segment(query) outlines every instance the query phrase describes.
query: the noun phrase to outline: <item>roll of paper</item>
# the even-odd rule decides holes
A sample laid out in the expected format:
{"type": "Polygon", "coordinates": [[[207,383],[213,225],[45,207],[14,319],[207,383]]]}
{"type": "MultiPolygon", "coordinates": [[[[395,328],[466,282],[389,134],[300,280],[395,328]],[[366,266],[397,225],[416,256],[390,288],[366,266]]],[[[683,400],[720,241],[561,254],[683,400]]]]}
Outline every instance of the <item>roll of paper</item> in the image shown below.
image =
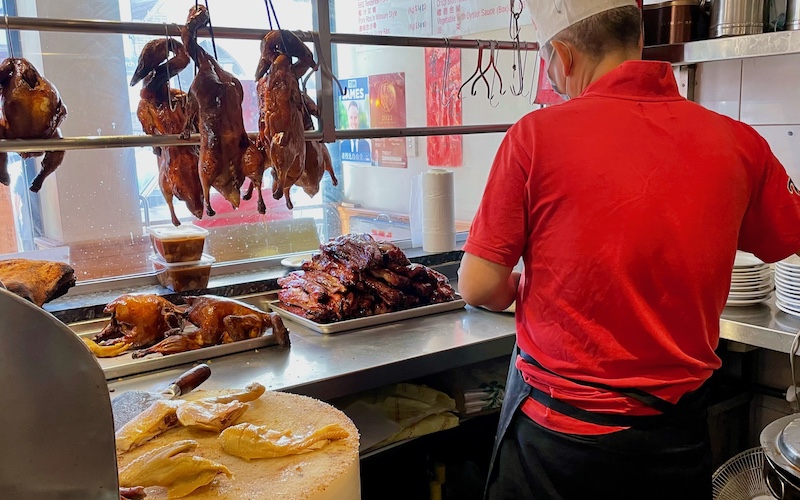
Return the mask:
{"type": "Polygon", "coordinates": [[[431,169],[422,175],[422,192],[423,250],[427,252],[443,252],[455,250],[456,246],[455,224],[454,187],[454,172],[441,169],[431,169]]]}

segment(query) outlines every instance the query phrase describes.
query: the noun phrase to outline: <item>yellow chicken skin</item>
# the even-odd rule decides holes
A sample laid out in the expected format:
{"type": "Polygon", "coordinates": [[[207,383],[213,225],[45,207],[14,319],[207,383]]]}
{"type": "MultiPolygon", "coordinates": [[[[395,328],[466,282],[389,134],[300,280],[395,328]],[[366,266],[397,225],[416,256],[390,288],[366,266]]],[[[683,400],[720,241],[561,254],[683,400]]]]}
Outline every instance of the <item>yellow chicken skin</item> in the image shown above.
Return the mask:
{"type": "Polygon", "coordinates": [[[147,409],[120,428],[115,435],[117,452],[125,452],[140,445],[170,429],[179,425],[178,417],[176,413],[179,406],[184,403],[183,401],[165,400],[157,400],[147,409]]]}
{"type": "Polygon", "coordinates": [[[119,356],[130,349],[132,345],[131,343],[121,343],[109,345],[101,345],[90,339],[82,338],[84,342],[93,354],[98,358],[113,357],[119,356]]]}
{"type": "Polygon", "coordinates": [[[160,486],[168,488],[168,498],[180,498],[190,494],[197,489],[210,483],[221,473],[232,479],[232,474],[225,466],[204,458],[186,453],[197,448],[199,442],[192,440],[182,440],[156,449],[144,454],[133,461],[119,471],[119,483],[121,487],[140,486],[160,486]]]}
{"type": "Polygon", "coordinates": [[[266,392],[266,388],[262,385],[256,382],[254,382],[246,386],[244,390],[226,395],[212,398],[205,398],[204,401],[209,401],[215,403],[229,403],[233,401],[237,401],[243,403],[254,401],[262,396],[266,392]]]}
{"type": "Polygon", "coordinates": [[[338,424],[327,425],[319,429],[303,434],[296,434],[291,431],[277,431],[265,426],[260,426],[244,423],[225,429],[219,436],[224,452],[248,460],[264,458],[273,458],[304,453],[318,448],[313,446],[319,444],[323,446],[326,442],[348,438],[349,433],[338,424]]]}
{"type": "Polygon", "coordinates": [[[177,415],[178,419],[183,426],[219,433],[232,424],[247,411],[250,405],[238,401],[234,401],[227,403],[216,403],[212,401],[202,400],[182,404],[177,411],[177,415]]]}

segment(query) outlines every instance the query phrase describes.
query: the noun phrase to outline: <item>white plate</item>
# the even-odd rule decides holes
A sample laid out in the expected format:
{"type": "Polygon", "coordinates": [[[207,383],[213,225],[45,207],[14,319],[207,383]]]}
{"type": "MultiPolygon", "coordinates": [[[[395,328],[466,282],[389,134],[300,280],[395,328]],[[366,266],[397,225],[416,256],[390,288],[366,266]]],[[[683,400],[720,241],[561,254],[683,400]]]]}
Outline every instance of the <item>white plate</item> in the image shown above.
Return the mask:
{"type": "Polygon", "coordinates": [[[759,259],[753,254],[742,251],[737,251],[736,254],[734,265],[735,268],[749,267],[753,267],[762,265],[765,263],[759,259]]]}
{"type": "Polygon", "coordinates": [[[776,270],[776,280],[782,281],[788,283],[798,286],[800,286],[800,275],[790,275],[776,270]]]}
{"type": "Polygon", "coordinates": [[[800,259],[797,255],[793,255],[785,259],[776,263],[776,266],[783,266],[793,268],[800,269],[800,259]]]}
{"type": "Polygon", "coordinates": [[[744,300],[749,299],[764,298],[771,292],[767,290],[756,290],[758,291],[746,292],[729,292],[728,299],[735,300],[744,300]]]}
{"type": "Polygon", "coordinates": [[[735,275],[731,277],[731,283],[745,283],[764,282],[771,281],[772,275],[773,274],[769,273],[765,275],[746,277],[740,277],[735,275]]]}
{"type": "Polygon", "coordinates": [[[764,282],[746,283],[732,283],[730,287],[730,292],[748,292],[760,290],[768,290],[774,287],[771,281],[762,281],[764,282]]]}
{"type": "Polygon", "coordinates": [[[800,293],[800,284],[788,282],[781,280],[776,280],[776,288],[778,288],[791,291],[795,293],[800,293]]]}
{"type": "Polygon", "coordinates": [[[734,270],[731,275],[734,277],[750,277],[755,276],[766,275],[772,272],[771,268],[767,267],[760,268],[756,268],[748,270],[734,270]]]}
{"type": "Polygon", "coordinates": [[[776,300],[775,304],[777,308],[785,313],[789,314],[793,316],[800,316],[800,308],[796,310],[790,306],[781,302],[781,301],[776,300]]]}
{"type": "Polygon", "coordinates": [[[755,299],[741,300],[729,300],[726,302],[726,306],[731,306],[736,307],[752,305],[758,304],[764,302],[770,298],[771,294],[767,295],[767,296],[755,299]]]}
{"type": "Polygon", "coordinates": [[[777,300],[779,300],[785,304],[800,310],[800,299],[785,294],[781,292],[776,292],[777,300]]]}
{"type": "Polygon", "coordinates": [[[302,267],[303,261],[310,260],[313,255],[312,253],[305,253],[287,257],[280,261],[281,265],[292,268],[298,268],[302,267]]]}

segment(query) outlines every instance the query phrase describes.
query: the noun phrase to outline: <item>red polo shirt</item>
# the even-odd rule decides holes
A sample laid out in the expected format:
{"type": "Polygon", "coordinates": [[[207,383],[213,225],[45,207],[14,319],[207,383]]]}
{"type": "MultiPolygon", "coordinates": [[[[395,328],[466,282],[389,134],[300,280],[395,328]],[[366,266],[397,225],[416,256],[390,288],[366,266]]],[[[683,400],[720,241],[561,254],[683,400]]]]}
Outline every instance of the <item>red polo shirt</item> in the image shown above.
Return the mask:
{"type": "MultiPolygon", "coordinates": [[[[771,263],[800,250],[800,196],[793,194],[787,174],[766,143],[752,128],[681,98],[670,65],[658,62],[628,61],[590,85],[578,99],[528,114],[509,130],[498,151],[464,251],[511,268],[522,256],[526,269],[518,292],[516,317],[518,345],[547,368],[568,377],[620,387],[637,387],[672,402],[698,387],[721,365],[714,351],[719,339],[719,319],[726,301],[736,249],[746,250],[771,263]]],[[[619,394],[576,385],[517,361],[527,381],[552,396],[589,411],[648,415],[653,411],[619,394]]],[[[619,430],[578,421],[552,411],[529,398],[522,410],[539,424],[563,433],[596,434],[619,430]]]]}

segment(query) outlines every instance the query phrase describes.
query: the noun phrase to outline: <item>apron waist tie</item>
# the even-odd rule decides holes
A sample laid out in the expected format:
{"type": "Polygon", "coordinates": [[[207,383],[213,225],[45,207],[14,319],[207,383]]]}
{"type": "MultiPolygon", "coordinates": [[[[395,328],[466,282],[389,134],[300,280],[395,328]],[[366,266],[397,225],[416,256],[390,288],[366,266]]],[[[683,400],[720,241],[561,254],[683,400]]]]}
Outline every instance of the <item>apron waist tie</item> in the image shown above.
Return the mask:
{"type": "Polygon", "coordinates": [[[637,388],[624,388],[614,387],[604,384],[578,380],[558,374],[546,368],[528,354],[520,350],[519,355],[527,363],[550,374],[579,385],[617,393],[636,400],[660,413],[655,415],[644,415],[640,416],[594,412],[582,409],[553,397],[547,393],[527,384],[530,389],[530,397],[546,407],[572,418],[597,425],[613,427],[655,427],[692,419],[705,413],[707,408],[706,401],[707,392],[704,387],[683,396],[678,403],[674,404],[637,388]]]}

